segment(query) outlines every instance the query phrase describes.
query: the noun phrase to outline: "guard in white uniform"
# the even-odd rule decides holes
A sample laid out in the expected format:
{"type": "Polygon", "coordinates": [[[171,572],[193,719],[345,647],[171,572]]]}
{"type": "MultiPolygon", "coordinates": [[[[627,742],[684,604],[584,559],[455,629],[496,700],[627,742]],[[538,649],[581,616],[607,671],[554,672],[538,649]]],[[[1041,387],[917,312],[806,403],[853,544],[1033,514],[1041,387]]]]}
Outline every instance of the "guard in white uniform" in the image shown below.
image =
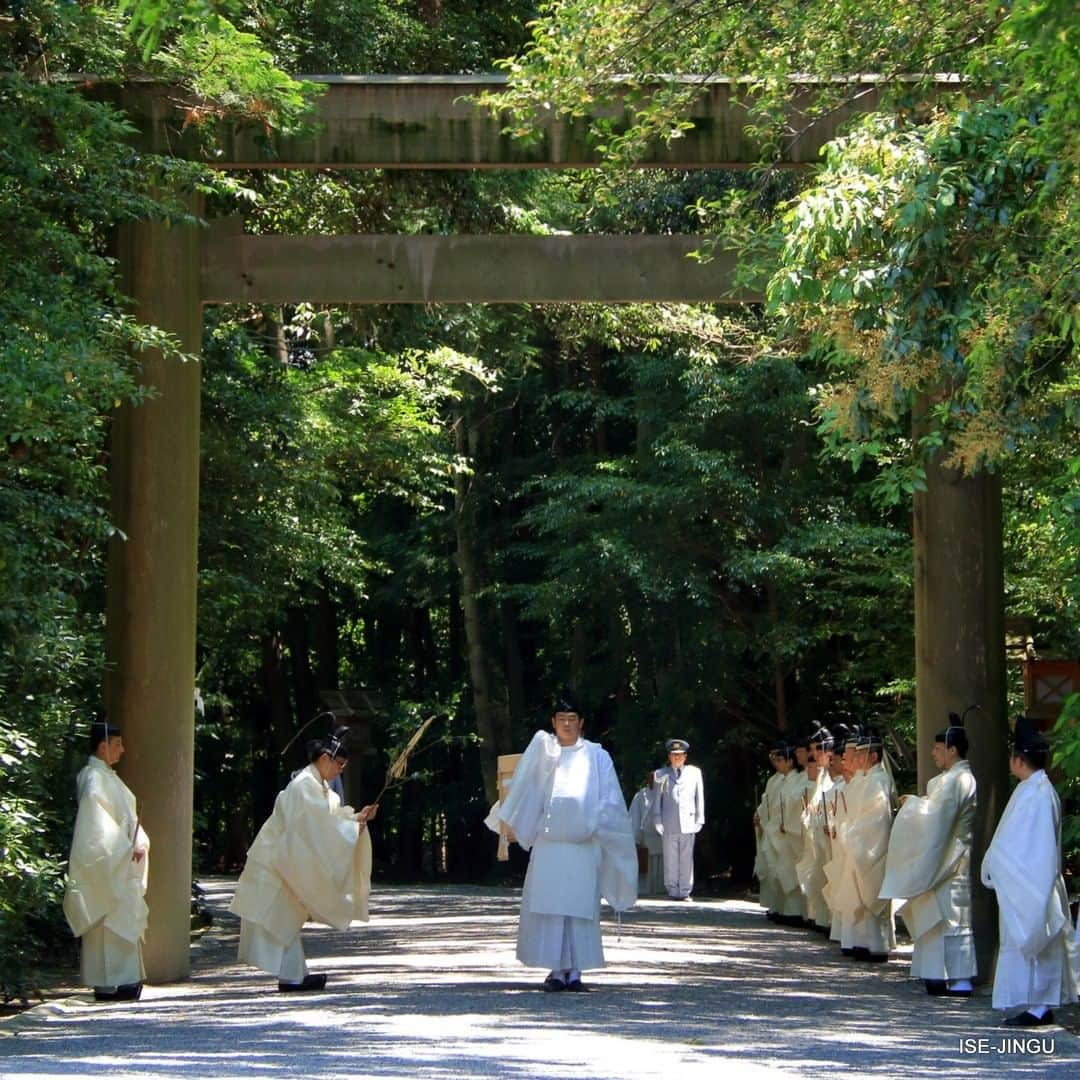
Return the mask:
{"type": "Polygon", "coordinates": [[[104,720],[91,725],[89,760],[77,777],[78,806],[63,905],[64,914],[74,934],[81,938],[81,981],[94,988],[96,1001],[138,1000],[145,975],[142,958],[142,944],[149,912],[144,898],[147,886],[149,838],[139,824],[135,797],[113,769],[125,751],[120,729],[104,720]]]}
{"type": "Polygon", "coordinates": [[[689,901],[694,882],[693,853],[695,838],[705,822],[704,791],[701,770],[685,763],[690,744],[680,739],[669,739],[665,745],[670,763],[655,772],[656,795],[653,813],[655,831],[662,837],[665,888],[670,898],[689,901]]]}

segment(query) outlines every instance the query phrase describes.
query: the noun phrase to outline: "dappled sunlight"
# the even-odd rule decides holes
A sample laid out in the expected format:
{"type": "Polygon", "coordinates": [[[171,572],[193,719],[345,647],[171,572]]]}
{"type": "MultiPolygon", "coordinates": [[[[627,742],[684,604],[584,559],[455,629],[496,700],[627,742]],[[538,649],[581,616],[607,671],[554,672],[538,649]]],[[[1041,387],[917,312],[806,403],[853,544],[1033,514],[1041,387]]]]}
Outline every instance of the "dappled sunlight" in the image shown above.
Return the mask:
{"type": "Polygon", "coordinates": [[[906,960],[871,966],[846,959],[819,935],[771,925],[758,907],[744,901],[708,901],[691,905],[646,900],[622,919],[621,935],[607,909],[602,916],[608,967],[585,975],[592,993],[551,995],[539,991],[544,972],[521,968],[514,959],[518,894],[510,889],[382,887],[373,898],[371,922],[340,932],[312,925],[303,934],[311,969],[330,975],[325,992],[280,996],[274,978],[236,963],[237,920],[222,911],[231,891],[224,880],[206,890],[215,907],[215,924],[193,950],[194,977],[186,983],[148,987],[140,1004],[95,1005],[88,991],[29,1012],[10,1024],[18,1037],[0,1040],[0,1074],[5,1077],[71,1075],[111,1077],[409,1077],[496,1076],[511,1078],[669,1076],[714,1078],[730,1068],[741,1076],[798,1076],[827,1067],[842,1074],[909,1078],[950,1075],[1071,1076],[1079,1066],[1078,1039],[1054,1027],[1054,1054],[971,1057],[960,1052],[961,1037],[999,1037],[1002,1031],[985,990],[970,1000],[932,999],[907,974],[906,960]]]}

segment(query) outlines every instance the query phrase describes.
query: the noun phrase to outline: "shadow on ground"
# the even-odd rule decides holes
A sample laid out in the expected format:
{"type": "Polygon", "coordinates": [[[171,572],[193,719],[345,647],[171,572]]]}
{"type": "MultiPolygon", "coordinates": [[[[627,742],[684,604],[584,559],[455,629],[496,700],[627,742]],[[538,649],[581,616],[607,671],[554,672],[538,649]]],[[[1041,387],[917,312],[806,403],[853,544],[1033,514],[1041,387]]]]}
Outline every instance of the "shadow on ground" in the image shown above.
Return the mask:
{"type": "Polygon", "coordinates": [[[303,935],[312,970],[330,973],[325,993],[281,996],[271,978],[235,963],[238,922],[224,912],[233,883],[214,878],[205,883],[217,922],[193,949],[193,979],[173,986],[149,987],[138,1005],[94,1006],[88,992],[31,1010],[0,1027],[0,1077],[464,1077],[715,1077],[730,1068],[742,1075],[820,1076],[823,1071],[851,1076],[925,1077],[994,1075],[1074,1076],[1080,1066],[1080,1041],[1060,1027],[1023,1032],[1002,1028],[985,989],[970,1000],[930,999],[899,959],[876,967],[847,960],[816,934],[772,926],[752,903],[735,900],[689,904],[646,900],[624,918],[621,933],[605,910],[606,969],[590,974],[590,994],[544,994],[538,988],[544,973],[522,969],[513,958],[518,901],[515,890],[383,887],[373,899],[371,922],[344,933],[310,926],[303,935]]]}

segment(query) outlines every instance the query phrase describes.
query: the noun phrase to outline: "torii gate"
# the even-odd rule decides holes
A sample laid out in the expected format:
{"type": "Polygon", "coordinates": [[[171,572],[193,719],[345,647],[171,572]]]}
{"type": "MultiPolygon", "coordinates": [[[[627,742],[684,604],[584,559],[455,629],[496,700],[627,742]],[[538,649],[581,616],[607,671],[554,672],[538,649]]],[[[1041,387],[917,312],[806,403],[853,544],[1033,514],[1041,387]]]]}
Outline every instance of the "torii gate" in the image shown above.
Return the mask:
{"type": "MultiPolygon", "coordinates": [[[[139,320],[171,332],[190,355],[201,353],[202,304],[227,302],[418,303],[699,301],[741,303],[760,296],[729,293],[732,265],[723,258],[703,265],[685,257],[701,240],[684,236],[383,236],[329,237],[244,236],[227,221],[204,230],[188,225],[141,223],[121,228],[118,249],[125,285],[139,320]]],[[[106,702],[128,737],[125,771],[154,844],[145,961],[150,982],[168,982],[188,977],[192,841],[200,383],[199,365],[167,361],[153,351],[144,354],[141,384],[154,387],[157,395],[138,407],[123,406],[115,418],[110,469],[113,520],[122,534],[111,541],[108,578],[106,702]]],[[[985,847],[1006,795],[1001,480],[988,475],[965,478],[934,464],[914,505],[916,700],[920,751],[946,722],[947,713],[978,701],[986,712],[970,724],[981,806],[975,855],[985,847]]],[[[250,129],[226,131],[214,168],[380,168],[384,169],[581,168],[600,164],[587,136],[589,120],[537,119],[538,139],[523,144],[503,135],[503,118],[479,111],[466,99],[505,83],[501,76],[314,76],[328,89],[318,104],[318,132],[281,138],[270,147],[250,129]]],[[[676,141],[651,147],[641,165],[671,168],[743,169],[759,161],[760,149],[745,133],[746,114],[737,83],[704,79],[691,130],[676,141]]],[[[180,115],[166,87],[134,86],[123,89],[120,103],[140,127],[144,146],[157,152],[198,156],[198,147],[177,125],[180,115]]],[[[808,166],[851,114],[874,108],[880,95],[872,78],[852,96],[856,103],[817,123],[789,149],[784,166],[808,166]]],[[[993,908],[987,899],[976,905],[976,942],[994,942],[993,908]]],[[[920,789],[933,772],[927,754],[919,753],[920,789]]],[[[989,954],[980,956],[980,971],[989,970],[989,954]]]]}

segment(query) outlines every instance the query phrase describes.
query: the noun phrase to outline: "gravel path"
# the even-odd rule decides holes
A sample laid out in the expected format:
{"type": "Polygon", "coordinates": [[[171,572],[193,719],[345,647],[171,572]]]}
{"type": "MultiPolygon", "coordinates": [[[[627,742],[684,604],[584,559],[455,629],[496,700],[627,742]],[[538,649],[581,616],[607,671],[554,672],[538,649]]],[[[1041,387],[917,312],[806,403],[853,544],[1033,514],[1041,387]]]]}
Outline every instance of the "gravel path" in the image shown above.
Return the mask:
{"type": "MultiPolygon", "coordinates": [[[[331,974],[325,993],[279,996],[271,979],[234,961],[238,922],[218,909],[214,927],[193,946],[193,977],[188,983],[147,987],[139,1004],[94,1005],[89,990],[35,1008],[0,1024],[0,1077],[217,1078],[349,1077],[663,1078],[802,1076],[917,1078],[1001,1074],[1043,1078],[1080,1076],[1080,1039],[1059,1026],[1019,1032],[1002,1027],[985,988],[970,1000],[931,999],[908,977],[905,960],[869,966],[844,959],[816,934],[771,926],[756,905],[743,901],[643,902],[624,919],[620,941],[611,913],[605,911],[606,969],[585,975],[589,994],[544,994],[537,989],[545,973],[522,969],[513,958],[518,896],[515,890],[460,887],[376,887],[370,924],[342,933],[314,926],[304,932],[311,969],[331,974]]],[[[203,880],[215,910],[227,905],[232,881],[203,880]]],[[[1076,1028],[1077,1006],[1059,1014],[1076,1028]]]]}

